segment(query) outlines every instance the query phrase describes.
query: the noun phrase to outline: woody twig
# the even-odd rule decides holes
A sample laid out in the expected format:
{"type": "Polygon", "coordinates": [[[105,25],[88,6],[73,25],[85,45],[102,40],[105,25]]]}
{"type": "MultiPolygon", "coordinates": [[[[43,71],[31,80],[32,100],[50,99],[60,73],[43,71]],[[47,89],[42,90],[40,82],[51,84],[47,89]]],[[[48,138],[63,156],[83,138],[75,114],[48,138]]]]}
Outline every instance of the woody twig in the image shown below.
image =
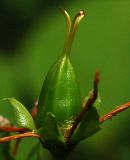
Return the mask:
{"type": "Polygon", "coordinates": [[[40,136],[33,132],[26,132],[24,133],[11,136],[3,137],[5,138],[0,138],[0,143],[3,143],[13,140],[26,137],[35,137],[40,138],[40,136]]]}
{"type": "Polygon", "coordinates": [[[129,108],[130,108],[130,102],[127,102],[129,103],[124,104],[120,106],[119,106],[107,114],[106,114],[99,119],[100,124],[106,121],[107,120],[108,120],[115,116],[123,111],[124,111],[129,108]]]}

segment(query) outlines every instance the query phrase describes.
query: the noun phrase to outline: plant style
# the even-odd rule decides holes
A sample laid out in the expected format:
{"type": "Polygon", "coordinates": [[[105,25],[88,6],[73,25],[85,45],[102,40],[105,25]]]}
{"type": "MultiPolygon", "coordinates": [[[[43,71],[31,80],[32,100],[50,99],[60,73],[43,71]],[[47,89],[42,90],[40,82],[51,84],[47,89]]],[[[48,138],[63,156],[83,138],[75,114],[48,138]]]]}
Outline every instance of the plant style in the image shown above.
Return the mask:
{"type": "MultiPolygon", "coordinates": [[[[76,146],[80,141],[85,139],[91,136],[101,130],[101,124],[108,119],[109,119],[120,112],[130,107],[130,103],[127,103],[115,109],[109,113],[105,115],[100,118],[96,107],[100,105],[100,99],[98,95],[99,72],[96,71],[94,79],[93,89],[89,95],[82,100],[80,94],[79,86],[76,74],[70,59],[70,54],[71,48],[75,33],[80,22],[85,16],[83,9],[75,16],[73,20],[72,20],[67,12],[61,8],[59,9],[63,14],[66,20],[67,27],[67,31],[65,43],[63,51],[61,55],[57,60],[52,66],[49,71],[43,83],[40,95],[31,113],[30,113],[23,104],[14,98],[5,98],[4,100],[8,101],[12,106],[16,124],[12,125],[9,123],[4,123],[4,125],[0,125],[0,131],[9,132],[19,132],[18,134],[7,136],[0,139],[0,143],[2,143],[17,139],[15,147],[15,152],[18,146],[19,139],[26,137],[33,137],[38,138],[43,147],[49,150],[54,160],[66,160],[70,153],[76,146]]],[[[7,121],[3,116],[2,120],[6,122],[7,121]]]]}

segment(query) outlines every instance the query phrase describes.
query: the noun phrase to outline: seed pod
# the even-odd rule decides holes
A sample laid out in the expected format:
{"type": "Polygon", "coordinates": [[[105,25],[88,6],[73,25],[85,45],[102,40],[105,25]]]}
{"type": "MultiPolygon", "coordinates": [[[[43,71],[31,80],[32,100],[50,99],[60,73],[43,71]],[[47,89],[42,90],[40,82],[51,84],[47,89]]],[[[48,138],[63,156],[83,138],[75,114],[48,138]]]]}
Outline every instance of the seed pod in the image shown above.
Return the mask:
{"type": "Polygon", "coordinates": [[[41,124],[44,119],[47,112],[50,112],[54,114],[58,122],[63,122],[64,120],[68,120],[76,116],[81,110],[81,100],[77,78],[73,67],[70,60],[70,53],[71,47],[75,32],[79,23],[82,19],[84,16],[84,12],[82,11],[79,12],[72,21],[71,21],[70,17],[67,12],[62,9],[60,9],[64,15],[66,19],[67,25],[67,36],[64,48],[62,55],[58,58],[54,65],[51,67],[44,81],[39,100],[38,111],[38,113],[36,119],[38,125],[41,126],[41,124]]]}

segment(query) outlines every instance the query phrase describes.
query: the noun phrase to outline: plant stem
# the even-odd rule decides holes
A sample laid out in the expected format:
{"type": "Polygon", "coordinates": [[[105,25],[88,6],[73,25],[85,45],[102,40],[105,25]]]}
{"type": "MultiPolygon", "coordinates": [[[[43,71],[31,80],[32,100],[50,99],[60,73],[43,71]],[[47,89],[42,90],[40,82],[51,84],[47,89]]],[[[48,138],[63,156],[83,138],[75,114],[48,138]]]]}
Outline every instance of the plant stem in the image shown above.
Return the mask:
{"type": "Polygon", "coordinates": [[[2,138],[0,138],[0,143],[3,143],[13,140],[26,137],[35,137],[39,138],[41,137],[37,134],[33,132],[25,132],[25,133],[13,135],[14,136],[9,136],[2,138]]]}
{"type": "Polygon", "coordinates": [[[129,108],[130,108],[130,102],[127,103],[122,105],[113,110],[107,114],[103,116],[99,119],[100,124],[106,121],[107,120],[111,119],[114,115],[115,116],[121,112],[129,108]]]}

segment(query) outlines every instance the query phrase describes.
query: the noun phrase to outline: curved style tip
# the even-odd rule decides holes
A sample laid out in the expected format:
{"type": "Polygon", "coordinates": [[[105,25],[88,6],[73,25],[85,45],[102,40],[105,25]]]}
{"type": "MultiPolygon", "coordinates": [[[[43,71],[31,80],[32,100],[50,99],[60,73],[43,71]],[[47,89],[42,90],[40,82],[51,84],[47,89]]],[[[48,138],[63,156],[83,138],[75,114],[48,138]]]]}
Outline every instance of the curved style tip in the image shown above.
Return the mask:
{"type": "Polygon", "coordinates": [[[82,11],[79,11],[79,15],[87,16],[86,15],[86,14],[84,10],[80,10],[82,11]]]}
{"type": "Polygon", "coordinates": [[[67,23],[71,23],[71,20],[69,15],[67,11],[61,7],[59,7],[59,11],[65,16],[66,20],[67,21],[69,22],[67,23]]]}
{"type": "Polygon", "coordinates": [[[71,27],[71,20],[70,16],[66,10],[61,7],[59,7],[59,11],[63,14],[66,20],[67,32],[67,38],[68,38],[71,27]]]}
{"type": "Polygon", "coordinates": [[[69,14],[67,12],[67,11],[60,6],[59,8],[58,8],[60,12],[69,14]]]}
{"type": "Polygon", "coordinates": [[[80,10],[76,16],[75,17],[73,21],[73,23],[75,26],[79,24],[80,22],[86,15],[84,11],[85,10],[80,10]]]}

